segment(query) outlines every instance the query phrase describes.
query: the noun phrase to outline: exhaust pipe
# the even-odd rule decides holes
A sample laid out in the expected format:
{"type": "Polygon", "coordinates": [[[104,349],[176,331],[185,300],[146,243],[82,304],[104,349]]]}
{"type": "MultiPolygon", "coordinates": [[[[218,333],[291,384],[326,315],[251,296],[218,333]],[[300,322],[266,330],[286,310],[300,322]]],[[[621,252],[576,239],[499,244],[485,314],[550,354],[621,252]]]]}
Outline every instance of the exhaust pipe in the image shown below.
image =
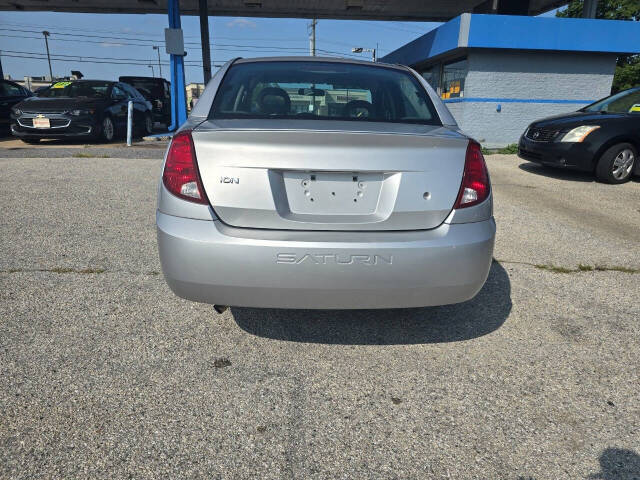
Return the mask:
{"type": "Polygon", "coordinates": [[[229,307],[224,305],[213,305],[214,310],[219,314],[223,314],[229,307]]]}

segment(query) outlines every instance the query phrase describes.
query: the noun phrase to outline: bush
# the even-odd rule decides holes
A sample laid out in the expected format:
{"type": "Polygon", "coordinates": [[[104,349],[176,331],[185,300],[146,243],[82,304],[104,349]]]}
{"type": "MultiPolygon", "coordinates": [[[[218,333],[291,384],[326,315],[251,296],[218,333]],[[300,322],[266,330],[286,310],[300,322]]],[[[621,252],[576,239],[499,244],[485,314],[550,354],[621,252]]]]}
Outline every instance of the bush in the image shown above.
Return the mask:
{"type": "Polygon", "coordinates": [[[511,144],[499,149],[488,149],[484,147],[482,147],[482,151],[483,155],[502,154],[517,154],[518,150],[518,145],[516,144],[511,144]]]}

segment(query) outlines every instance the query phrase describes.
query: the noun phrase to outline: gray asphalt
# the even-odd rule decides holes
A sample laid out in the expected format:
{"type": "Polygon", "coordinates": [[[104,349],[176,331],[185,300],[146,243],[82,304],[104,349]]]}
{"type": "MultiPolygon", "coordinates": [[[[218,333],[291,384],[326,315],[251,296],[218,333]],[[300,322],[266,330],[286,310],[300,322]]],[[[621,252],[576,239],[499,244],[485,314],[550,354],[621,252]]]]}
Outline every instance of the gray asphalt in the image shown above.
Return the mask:
{"type": "Polygon", "coordinates": [[[498,233],[494,262],[487,284],[474,300],[460,305],[410,310],[332,312],[233,309],[216,316],[211,307],[176,299],[164,283],[157,257],[154,224],[155,192],[161,160],[138,158],[0,158],[0,366],[0,479],[314,478],[483,479],[583,479],[628,480],[640,478],[640,301],[640,260],[640,183],[606,186],[585,175],[537,168],[512,156],[487,157],[495,192],[498,233]]]}
{"type": "Polygon", "coordinates": [[[127,147],[125,143],[120,140],[109,144],[86,144],[82,141],[62,140],[47,140],[35,145],[30,145],[12,137],[2,137],[0,141],[0,158],[120,158],[137,159],[141,158],[162,159],[168,142],[164,141],[143,141],[136,139],[132,147],[127,147]]]}

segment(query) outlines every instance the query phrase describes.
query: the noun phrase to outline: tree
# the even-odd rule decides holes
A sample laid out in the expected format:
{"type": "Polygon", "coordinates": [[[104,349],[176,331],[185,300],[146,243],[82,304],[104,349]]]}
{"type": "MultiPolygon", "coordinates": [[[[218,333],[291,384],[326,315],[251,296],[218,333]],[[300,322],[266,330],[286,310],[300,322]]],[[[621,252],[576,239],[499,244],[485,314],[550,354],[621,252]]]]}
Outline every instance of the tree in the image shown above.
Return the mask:
{"type": "MultiPolygon", "coordinates": [[[[596,12],[596,19],[620,20],[640,21],[640,0],[599,0],[596,12]]],[[[612,89],[613,93],[635,86],[640,85],[640,55],[620,55],[617,60],[612,89]]],[[[572,0],[565,9],[556,11],[556,17],[575,18],[582,18],[583,0],[572,0]]]]}

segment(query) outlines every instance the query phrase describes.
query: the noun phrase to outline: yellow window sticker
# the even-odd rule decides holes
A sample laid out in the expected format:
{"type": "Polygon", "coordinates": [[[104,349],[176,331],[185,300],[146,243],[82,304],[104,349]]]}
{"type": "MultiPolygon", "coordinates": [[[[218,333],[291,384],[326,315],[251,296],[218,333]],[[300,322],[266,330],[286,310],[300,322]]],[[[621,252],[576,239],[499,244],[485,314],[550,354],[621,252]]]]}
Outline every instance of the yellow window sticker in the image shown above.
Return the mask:
{"type": "Polygon", "coordinates": [[[53,84],[51,88],[56,89],[60,89],[64,88],[72,83],[71,81],[66,81],[62,82],[58,82],[54,84],[53,84]]]}

